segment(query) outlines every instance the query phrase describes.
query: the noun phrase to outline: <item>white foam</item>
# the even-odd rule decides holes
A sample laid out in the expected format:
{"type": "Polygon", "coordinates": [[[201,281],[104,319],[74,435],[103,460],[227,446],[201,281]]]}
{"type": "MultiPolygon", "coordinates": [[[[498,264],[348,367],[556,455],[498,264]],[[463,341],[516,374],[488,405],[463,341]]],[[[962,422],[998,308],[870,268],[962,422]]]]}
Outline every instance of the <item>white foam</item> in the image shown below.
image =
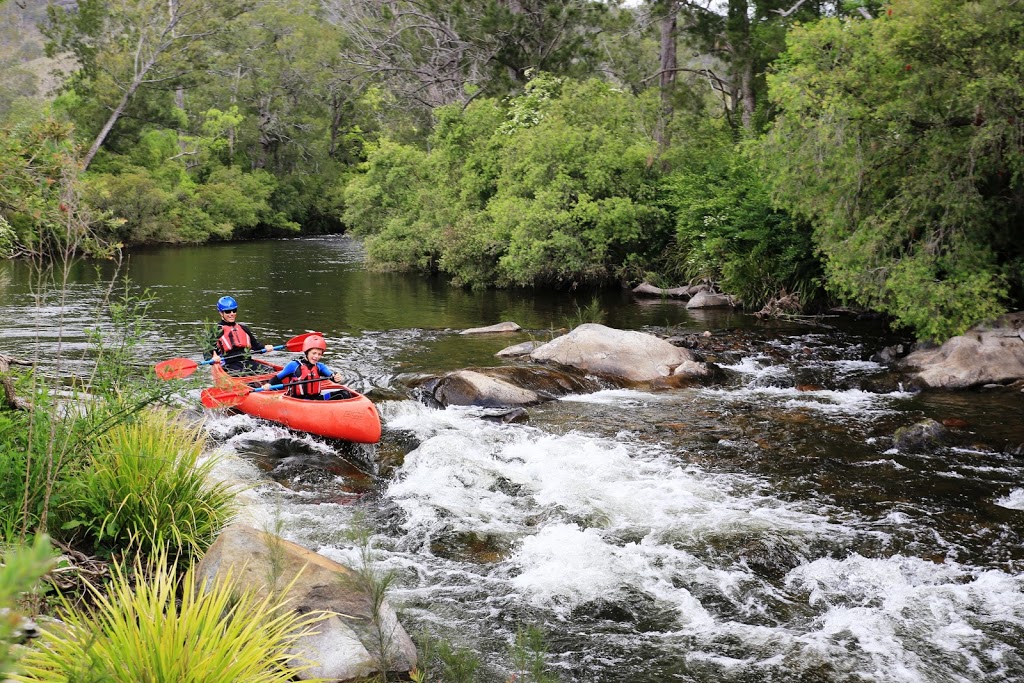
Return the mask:
{"type": "Polygon", "coordinates": [[[852,651],[858,652],[858,673],[876,681],[931,681],[935,659],[957,662],[960,672],[950,671],[948,680],[967,681],[987,678],[994,663],[1000,661],[1008,649],[998,644],[982,647],[985,640],[978,626],[1000,620],[1008,628],[1024,628],[1024,580],[995,570],[976,572],[951,562],[939,564],[913,557],[866,558],[855,554],[843,559],[824,558],[794,569],[785,580],[788,587],[804,592],[807,604],[822,611],[814,626],[798,639],[828,658],[840,658],[852,651]]]}
{"type": "Polygon", "coordinates": [[[807,409],[830,414],[838,414],[868,419],[892,413],[891,405],[894,400],[905,398],[910,394],[899,392],[880,394],[853,389],[843,391],[833,390],[800,391],[794,387],[750,386],[742,389],[706,388],[703,392],[723,402],[773,402],[777,405],[792,409],[807,409]]]}
{"type": "Polygon", "coordinates": [[[1014,488],[1005,496],[1003,496],[995,500],[995,504],[1005,508],[1020,510],[1024,510],[1024,488],[1014,488]]]}

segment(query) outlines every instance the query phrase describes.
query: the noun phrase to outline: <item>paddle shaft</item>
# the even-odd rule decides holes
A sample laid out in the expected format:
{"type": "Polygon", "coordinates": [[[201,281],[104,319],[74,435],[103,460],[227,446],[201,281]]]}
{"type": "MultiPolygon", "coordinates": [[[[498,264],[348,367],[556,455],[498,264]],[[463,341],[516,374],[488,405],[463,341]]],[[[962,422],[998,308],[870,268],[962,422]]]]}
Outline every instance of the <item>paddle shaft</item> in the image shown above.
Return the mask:
{"type": "MultiPolygon", "coordinates": [[[[240,404],[248,394],[257,392],[281,390],[291,386],[316,382],[328,382],[330,378],[317,378],[315,379],[303,380],[286,384],[271,385],[267,390],[262,387],[256,388],[240,385],[234,389],[211,387],[202,391],[201,400],[204,406],[214,408],[234,407],[240,404]]],[[[348,389],[341,385],[342,389],[348,389]]]]}
{"type": "MultiPolygon", "coordinates": [[[[160,362],[154,368],[158,376],[162,379],[178,379],[190,376],[199,366],[211,364],[215,362],[212,358],[200,362],[185,358],[176,358],[160,362]]],[[[281,345],[274,346],[272,350],[286,350],[294,352],[301,352],[306,339],[313,335],[323,335],[318,332],[309,332],[294,337],[281,345]]],[[[250,355],[266,353],[268,349],[251,350],[250,355]]],[[[218,360],[223,364],[225,359],[221,356],[218,360]]]]}

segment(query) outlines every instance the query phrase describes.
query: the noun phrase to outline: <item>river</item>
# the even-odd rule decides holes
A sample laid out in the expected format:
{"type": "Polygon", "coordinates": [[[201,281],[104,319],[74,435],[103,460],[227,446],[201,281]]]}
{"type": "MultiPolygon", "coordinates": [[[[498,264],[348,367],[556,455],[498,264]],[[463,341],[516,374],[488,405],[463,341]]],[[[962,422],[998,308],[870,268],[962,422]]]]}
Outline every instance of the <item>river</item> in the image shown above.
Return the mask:
{"type": "MultiPolygon", "coordinates": [[[[231,293],[262,343],[279,343],[310,328],[324,331],[330,347],[325,360],[376,401],[384,421],[384,438],[376,447],[350,448],[295,434],[242,415],[207,413],[206,426],[233,477],[251,482],[250,514],[334,560],[355,559],[345,531],[356,516],[372,531],[380,570],[397,572],[391,599],[414,640],[426,633],[482,655],[481,681],[507,682],[512,670],[509,645],[524,626],[543,627],[549,668],[563,683],[743,682],[1004,682],[1024,680],[1024,393],[1004,388],[955,393],[910,391],[871,357],[899,339],[878,324],[837,317],[803,322],[767,322],[735,312],[691,312],[675,301],[636,300],[627,292],[546,294],[459,291],[431,278],[366,272],[358,244],[340,236],[136,251],[123,268],[135,291],[151,291],[153,331],[143,345],[140,370],[173,355],[199,358],[197,339],[215,317],[216,298],[231,293]],[[525,425],[482,420],[480,410],[431,408],[410,397],[405,381],[421,373],[502,364],[493,353],[520,340],[548,338],[558,330],[596,317],[609,326],[677,336],[711,334],[710,357],[728,376],[719,385],[655,392],[613,388],[533,406],[525,425]],[[957,422],[950,443],[933,450],[905,453],[893,447],[893,432],[924,417],[957,422]],[[522,324],[522,333],[467,338],[458,331],[508,320],[522,324]]],[[[76,266],[64,301],[34,296],[24,264],[0,263],[0,352],[23,356],[86,348],[83,330],[93,324],[113,266],[76,266]]],[[[193,385],[182,387],[182,395],[199,414],[193,385]]],[[[83,371],[85,361],[60,372],[83,371]]]]}

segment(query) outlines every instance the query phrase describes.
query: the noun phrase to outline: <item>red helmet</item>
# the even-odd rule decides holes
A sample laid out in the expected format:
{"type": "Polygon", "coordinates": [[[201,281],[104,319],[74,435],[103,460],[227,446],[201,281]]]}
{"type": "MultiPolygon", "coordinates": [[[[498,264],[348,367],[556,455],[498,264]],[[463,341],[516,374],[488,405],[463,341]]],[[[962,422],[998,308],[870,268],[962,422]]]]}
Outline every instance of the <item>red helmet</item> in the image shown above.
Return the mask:
{"type": "Polygon", "coordinates": [[[302,352],[305,353],[314,348],[320,349],[325,352],[327,348],[326,342],[322,336],[318,335],[311,335],[305,339],[303,343],[302,352]]]}

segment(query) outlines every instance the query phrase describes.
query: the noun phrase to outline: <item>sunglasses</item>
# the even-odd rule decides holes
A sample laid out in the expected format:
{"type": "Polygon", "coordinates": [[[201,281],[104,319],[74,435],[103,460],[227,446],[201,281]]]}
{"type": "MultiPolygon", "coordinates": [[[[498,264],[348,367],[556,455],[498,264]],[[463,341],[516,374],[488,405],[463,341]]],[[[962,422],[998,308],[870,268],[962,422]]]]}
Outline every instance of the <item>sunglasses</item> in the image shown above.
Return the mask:
{"type": "Polygon", "coordinates": [[[221,311],[225,314],[237,314],[237,309],[231,309],[233,310],[229,310],[221,311]]]}

